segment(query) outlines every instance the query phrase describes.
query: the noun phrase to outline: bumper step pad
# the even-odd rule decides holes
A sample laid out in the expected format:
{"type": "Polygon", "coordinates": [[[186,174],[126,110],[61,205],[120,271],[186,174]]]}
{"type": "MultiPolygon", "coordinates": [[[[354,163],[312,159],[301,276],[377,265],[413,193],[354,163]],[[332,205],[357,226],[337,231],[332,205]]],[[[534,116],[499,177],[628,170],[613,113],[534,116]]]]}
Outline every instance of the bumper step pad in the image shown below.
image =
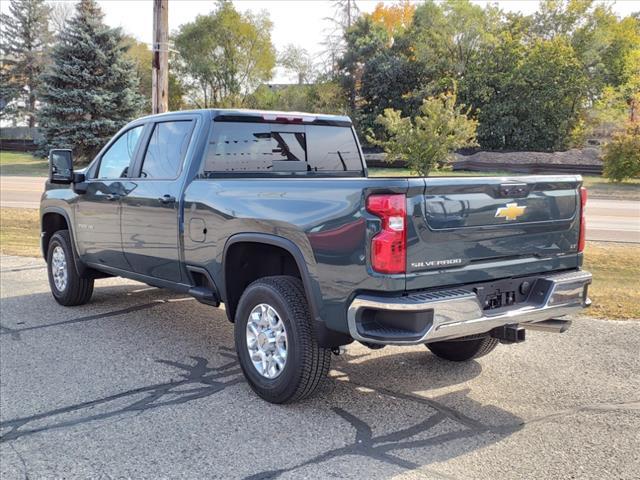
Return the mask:
{"type": "Polygon", "coordinates": [[[384,297],[369,295],[361,295],[355,298],[348,309],[348,320],[351,336],[356,340],[370,343],[408,345],[451,339],[488,332],[497,327],[519,324],[526,328],[527,323],[540,322],[575,313],[590,305],[586,290],[592,279],[591,273],[584,271],[573,272],[542,276],[537,279],[526,302],[493,311],[484,311],[474,291],[459,288],[455,289],[415,293],[398,297],[384,297]]]}

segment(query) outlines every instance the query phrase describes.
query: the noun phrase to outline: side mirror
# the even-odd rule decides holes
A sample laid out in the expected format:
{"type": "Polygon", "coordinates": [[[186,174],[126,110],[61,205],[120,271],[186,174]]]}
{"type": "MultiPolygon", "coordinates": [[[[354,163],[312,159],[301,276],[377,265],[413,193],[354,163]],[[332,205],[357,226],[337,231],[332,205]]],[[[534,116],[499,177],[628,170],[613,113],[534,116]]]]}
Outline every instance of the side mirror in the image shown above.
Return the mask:
{"type": "Polygon", "coordinates": [[[57,184],[71,184],[74,180],[73,166],[72,151],[69,149],[52,149],[49,153],[49,182],[57,184]]]}

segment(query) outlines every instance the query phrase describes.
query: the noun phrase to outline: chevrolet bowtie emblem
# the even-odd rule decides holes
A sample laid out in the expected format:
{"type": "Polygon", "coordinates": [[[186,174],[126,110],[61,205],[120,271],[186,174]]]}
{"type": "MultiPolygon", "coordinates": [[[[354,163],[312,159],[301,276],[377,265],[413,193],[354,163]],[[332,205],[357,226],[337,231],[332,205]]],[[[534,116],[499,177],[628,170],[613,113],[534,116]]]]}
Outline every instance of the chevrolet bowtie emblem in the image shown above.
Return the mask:
{"type": "Polygon", "coordinates": [[[515,220],[525,212],[526,206],[520,206],[516,203],[508,203],[505,207],[501,207],[497,209],[495,216],[497,218],[503,218],[509,221],[515,220]]]}

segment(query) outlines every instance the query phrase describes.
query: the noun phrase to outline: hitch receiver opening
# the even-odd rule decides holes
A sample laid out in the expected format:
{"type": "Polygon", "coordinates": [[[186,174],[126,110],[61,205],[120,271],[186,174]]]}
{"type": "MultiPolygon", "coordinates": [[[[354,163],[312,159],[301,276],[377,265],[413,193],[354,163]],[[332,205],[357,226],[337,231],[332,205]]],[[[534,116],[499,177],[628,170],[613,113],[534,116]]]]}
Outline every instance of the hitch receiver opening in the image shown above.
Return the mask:
{"type": "Polygon", "coordinates": [[[499,327],[495,328],[490,331],[490,336],[499,340],[500,343],[507,344],[520,343],[525,341],[525,329],[516,324],[511,325],[506,325],[499,327]]]}

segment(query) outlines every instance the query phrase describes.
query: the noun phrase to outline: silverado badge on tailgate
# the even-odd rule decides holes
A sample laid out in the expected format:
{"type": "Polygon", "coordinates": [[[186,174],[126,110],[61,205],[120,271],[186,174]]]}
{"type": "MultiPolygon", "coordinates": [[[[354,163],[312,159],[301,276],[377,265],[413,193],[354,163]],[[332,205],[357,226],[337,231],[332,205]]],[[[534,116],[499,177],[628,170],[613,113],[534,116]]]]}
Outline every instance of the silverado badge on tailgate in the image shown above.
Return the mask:
{"type": "Polygon", "coordinates": [[[516,203],[509,203],[504,207],[499,207],[496,212],[495,217],[504,218],[509,221],[515,220],[525,212],[526,206],[520,206],[516,203]]]}

